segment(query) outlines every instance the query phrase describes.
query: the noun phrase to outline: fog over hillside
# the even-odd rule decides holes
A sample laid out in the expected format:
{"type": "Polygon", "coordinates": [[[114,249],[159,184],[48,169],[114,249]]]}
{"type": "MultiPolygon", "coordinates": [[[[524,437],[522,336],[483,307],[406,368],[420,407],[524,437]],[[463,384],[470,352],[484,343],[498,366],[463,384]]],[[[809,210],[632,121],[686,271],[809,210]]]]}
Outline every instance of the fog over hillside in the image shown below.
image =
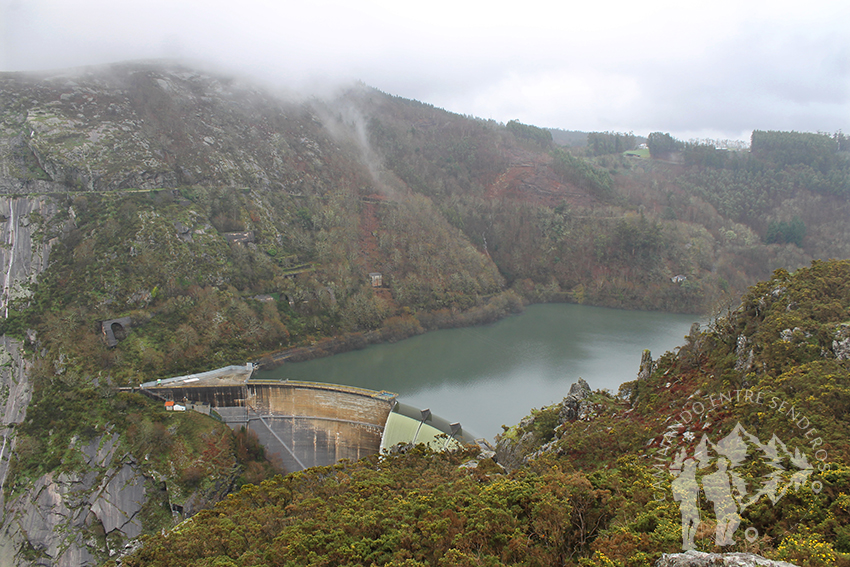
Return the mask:
{"type": "Polygon", "coordinates": [[[604,2],[556,5],[538,0],[512,7],[481,2],[433,2],[426,5],[381,1],[353,4],[334,0],[312,3],[229,2],[188,0],[117,3],[101,0],[1,0],[0,5],[0,70],[9,71],[62,68],[137,59],[172,58],[200,61],[277,85],[309,92],[326,91],[336,84],[359,80],[382,91],[427,102],[451,111],[505,123],[512,119],[544,127],[590,131],[670,132],[678,138],[748,139],[752,129],[832,132],[850,128],[850,41],[846,32],[850,9],[845,1],[821,0],[806,3],[760,0],[743,4],[728,0],[697,5],[654,0],[642,3],[604,2]]]}

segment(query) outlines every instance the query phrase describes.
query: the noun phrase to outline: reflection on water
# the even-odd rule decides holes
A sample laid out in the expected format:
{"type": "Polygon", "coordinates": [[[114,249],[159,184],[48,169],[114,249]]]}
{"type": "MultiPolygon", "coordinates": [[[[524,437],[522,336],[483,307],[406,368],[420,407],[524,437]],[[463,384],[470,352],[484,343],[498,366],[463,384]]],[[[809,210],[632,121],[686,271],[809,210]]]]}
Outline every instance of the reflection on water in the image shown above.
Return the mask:
{"type": "Polygon", "coordinates": [[[642,349],[651,349],[654,358],[682,344],[696,316],[618,310],[567,304],[530,305],[522,314],[486,326],[436,331],[391,344],[377,345],[361,350],[303,363],[291,363],[257,376],[266,379],[314,380],[396,392],[404,403],[430,409],[436,414],[453,421],[460,421],[466,430],[491,439],[501,431],[501,424],[514,425],[533,408],[560,401],[579,377],[585,378],[593,389],[607,388],[616,393],[620,384],[637,376],[642,349]]]}

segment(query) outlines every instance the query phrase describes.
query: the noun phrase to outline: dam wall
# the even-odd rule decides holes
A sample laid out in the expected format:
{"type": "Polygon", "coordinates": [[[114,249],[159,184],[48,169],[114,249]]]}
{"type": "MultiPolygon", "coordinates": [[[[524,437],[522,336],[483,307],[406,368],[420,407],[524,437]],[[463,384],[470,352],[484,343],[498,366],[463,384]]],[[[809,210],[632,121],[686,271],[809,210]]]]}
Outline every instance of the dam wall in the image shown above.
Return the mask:
{"type": "Polygon", "coordinates": [[[300,470],[308,467],[329,465],[343,459],[355,460],[380,451],[382,433],[396,396],[392,394],[329,384],[302,382],[272,382],[264,383],[251,381],[247,385],[248,427],[257,434],[267,451],[281,459],[286,470],[300,470]]]}
{"type": "Polygon", "coordinates": [[[364,456],[380,452],[382,436],[387,419],[395,403],[396,394],[322,383],[287,381],[254,381],[249,379],[251,372],[240,367],[230,367],[237,369],[226,372],[219,371],[140,384],[142,391],[161,399],[177,403],[190,402],[209,404],[223,421],[235,429],[245,426],[256,433],[268,455],[279,460],[289,473],[309,467],[329,465],[343,459],[355,460],[364,456]]]}
{"type": "Polygon", "coordinates": [[[396,394],[338,385],[310,382],[299,382],[251,381],[247,383],[248,405],[257,411],[294,416],[308,416],[316,418],[360,423],[383,427],[391,407],[390,402],[396,399],[396,394]]]}
{"type": "Polygon", "coordinates": [[[296,418],[285,416],[258,416],[249,414],[247,427],[256,433],[268,455],[276,457],[287,471],[295,471],[310,467],[330,465],[344,459],[354,460],[379,452],[382,428],[342,422],[307,418],[296,418]]]}

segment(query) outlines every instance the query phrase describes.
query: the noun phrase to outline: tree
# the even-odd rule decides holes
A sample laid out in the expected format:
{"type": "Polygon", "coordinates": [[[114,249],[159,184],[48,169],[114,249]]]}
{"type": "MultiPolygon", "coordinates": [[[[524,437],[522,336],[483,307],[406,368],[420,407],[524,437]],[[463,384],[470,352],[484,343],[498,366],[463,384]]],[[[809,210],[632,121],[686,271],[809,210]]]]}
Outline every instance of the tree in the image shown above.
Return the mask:
{"type": "Polygon", "coordinates": [[[688,143],[684,147],[684,158],[686,166],[695,166],[703,169],[707,167],[718,168],[723,168],[729,153],[725,150],[721,150],[710,144],[688,143]]]}
{"type": "Polygon", "coordinates": [[[834,136],[834,138],[837,143],[839,151],[850,151],[850,136],[844,135],[842,131],[839,130],[834,136]]]}
{"type": "Polygon", "coordinates": [[[647,147],[649,150],[652,158],[657,159],[667,156],[672,152],[679,150],[682,146],[682,142],[672,137],[669,133],[653,132],[647,137],[647,147]]]}
{"type": "Polygon", "coordinates": [[[771,221],[768,225],[765,240],[767,244],[771,244],[776,243],[780,244],[791,243],[801,247],[806,233],[806,227],[804,221],[799,217],[794,217],[790,222],[782,221],[771,221]]]}
{"type": "Polygon", "coordinates": [[[601,201],[611,200],[615,195],[610,174],[605,170],[593,167],[589,161],[575,156],[566,151],[557,148],[550,153],[553,157],[553,168],[556,173],[565,183],[569,183],[588,190],[595,197],[601,201]]]}
{"type": "Polygon", "coordinates": [[[588,153],[595,156],[611,154],[616,154],[635,149],[636,145],[636,138],[633,133],[625,134],[610,132],[592,132],[587,135],[587,141],[588,153]]]}
{"type": "Polygon", "coordinates": [[[548,130],[534,126],[520,123],[518,120],[512,120],[507,123],[506,127],[516,138],[528,140],[538,144],[544,148],[551,146],[552,142],[552,134],[548,130]]]}
{"type": "Polygon", "coordinates": [[[798,132],[762,131],[754,130],[751,137],[751,152],[759,157],[775,163],[780,167],[798,165],[807,165],[820,171],[825,172],[835,165],[837,152],[841,145],[841,140],[838,136],[834,138],[826,134],[818,134],[798,132]]]}

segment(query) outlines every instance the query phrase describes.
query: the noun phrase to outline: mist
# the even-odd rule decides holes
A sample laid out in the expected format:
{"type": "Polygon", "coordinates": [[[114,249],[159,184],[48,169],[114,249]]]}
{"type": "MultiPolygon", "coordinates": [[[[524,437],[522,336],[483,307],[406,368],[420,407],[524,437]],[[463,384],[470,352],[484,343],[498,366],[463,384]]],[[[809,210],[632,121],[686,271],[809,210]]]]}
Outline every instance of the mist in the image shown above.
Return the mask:
{"type": "Polygon", "coordinates": [[[25,71],[66,68],[131,60],[168,58],[198,63],[272,87],[312,95],[330,93],[340,85],[359,81],[388,93],[423,101],[458,113],[504,122],[514,119],[539,126],[594,131],[671,132],[675,137],[748,138],[752,129],[832,132],[850,128],[850,39],[845,30],[850,14],[846,1],[715,3],[697,6],[655,1],[634,5],[618,2],[596,2],[593,6],[555,5],[540,0],[509,8],[484,2],[409,4],[386,2],[345,3],[335,0],[306,3],[247,1],[240,3],[188,0],[123,3],[101,0],[0,0],[0,71],[25,71]]]}

